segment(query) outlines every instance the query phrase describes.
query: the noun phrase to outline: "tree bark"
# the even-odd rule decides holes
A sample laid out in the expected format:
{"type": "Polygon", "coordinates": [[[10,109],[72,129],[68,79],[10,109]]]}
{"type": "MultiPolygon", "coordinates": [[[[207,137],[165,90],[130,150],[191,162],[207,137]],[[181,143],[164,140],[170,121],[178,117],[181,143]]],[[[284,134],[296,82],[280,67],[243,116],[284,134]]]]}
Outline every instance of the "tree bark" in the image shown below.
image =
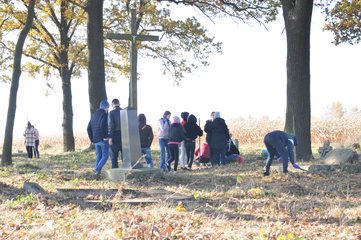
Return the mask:
{"type": "Polygon", "coordinates": [[[13,132],[16,111],[17,93],[18,91],[20,75],[21,75],[21,64],[23,48],[26,38],[31,28],[33,21],[35,13],[34,12],[35,0],[31,0],[29,3],[27,17],[25,25],[20,34],[16,45],[14,57],[14,64],[12,78],[9,100],[9,104],[8,108],[6,125],[4,139],[3,149],[1,163],[2,166],[12,165],[12,154],[13,132]]]}
{"type": "Polygon", "coordinates": [[[311,116],[310,93],[310,35],[311,23],[313,4],[313,0],[282,0],[283,15],[284,19],[287,37],[287,105],[286,116],[285,131],[293,133],[298,137],[299,143],[296,150],[296,158],[307,161],[312,159],[311,142],[311,116]]]}
{"type": "Polygon", "coordinates": [[[72,102],[71,79],[71,71],[69,65],[68,50],[69,46],[68,29],[68,24],[66,19],[65,12],[68,7],[66,6],[67,2],[62,0],[61,7],[60,36],[61,46],[64,46],[64,48],[60,50],[60,59],[61,63],[60,74],[62,80],[63,100],[63,120],[62,124],[63,132],[63,149],[65,152],[70,151],[75,151],[75,143],[73,131],[73,115],[72,102]]]}
{"type": "Polygon", "coordinates": [[[90,108],[90,112],[91,114],[97,110],[99,106],[100,101],[107,98],[105,82],[104,55],[103,28],[103,0],[88,0],[87,5],[88,20],[87,27],[88,54],[88,88],[90,108]]]}

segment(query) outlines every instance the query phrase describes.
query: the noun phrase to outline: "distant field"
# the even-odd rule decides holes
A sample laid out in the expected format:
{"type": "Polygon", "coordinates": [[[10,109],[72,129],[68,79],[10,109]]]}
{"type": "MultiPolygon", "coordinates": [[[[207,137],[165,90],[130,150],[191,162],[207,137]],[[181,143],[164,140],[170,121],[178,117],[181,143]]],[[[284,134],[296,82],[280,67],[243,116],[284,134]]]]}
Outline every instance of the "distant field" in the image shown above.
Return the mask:
{"type": "MultiPolygon", "coordinates": [[[[313,120],[311,124],[311,140],[313,147],[317,147],[323,144],[324,141],[329,140],[334,145],[342,144],[347,146],[360,141],[361,139],[361,116],[354,116],[352,117],[344,117],[340,119],[324,120],[313,120]]],[[[240,119],[227,122],[229,128],[234,138],[239,140],[240,147],[263,147],[263,137],[268,132],[277,129],[283,129],[284,123],[283,119],[270,120],[268,119],[249,119],[243,120],[240,119]]],[[[62,135],[57,136],[46,136],[41,138],[40,151],[48,153],[58,153],[62,151],[62,135]]],[[[75,134],[76,149],[82,150],[89,146],[89,141],[86,133],[75,134]]],[[[13,152],[24,151],[23,139],[14,139],[13,152]]],[[[157,130],[157,126],[152,126],[155,136],[153,143],[153,149],[158,149],[157,130]]],[[[205,125],[201,125],[202,129],[205,125]]],[[[2,149],[2,143],[0,147],[2,149]]]]}

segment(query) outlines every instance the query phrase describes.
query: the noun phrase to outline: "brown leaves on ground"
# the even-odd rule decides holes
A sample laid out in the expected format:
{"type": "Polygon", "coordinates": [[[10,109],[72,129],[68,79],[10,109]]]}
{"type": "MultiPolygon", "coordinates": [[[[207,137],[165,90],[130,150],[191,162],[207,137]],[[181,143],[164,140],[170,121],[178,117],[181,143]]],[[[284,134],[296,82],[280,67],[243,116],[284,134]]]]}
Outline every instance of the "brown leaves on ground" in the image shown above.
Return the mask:
{"type": "MultiPolygon", "coordinates": [[[[63,160],[43,159],[35,163],[39,168],[33,172],[17,173],[16,167],[0,169],[0,212],[0,239],[280,239],[361,239],[361,191],[360,174],[351,174],[340,172],[335,172],[328,175],[311,174],[290,169],[291,173],[287,175],[280,173],[274,168],[269,177],[262,177],[263,160],[248,160],[242,165],[234,163],[224,166],[213,168],[200,167],[174,175],[165,175],[161,179],[153,178],[131,179],[125,183],[111,182],[106,180],[96,181],[92,176],[93,160],[75,162],[73,157],[66,156],[73,159],[71,164],[63,160]],[[151,190],[162,190],[192,197],[191,200],[172,201],[160,194],[159,199],[156,203],[130,204],[124,203],[120,200],[142,197],[141,193],[151,190]],[[23,181],[36,182],[48,192],[48,196],[30,195],[22,190],[23,181]],[[80,190],[65,194],[56,190],[66,188],[80,190]],[[61,169],[61,160],[65,169],[61,169]],[[116,194],[109,191],[115,189],[116,194]]],[[[19,158],[14,164],[22,164],[19,158]]],[[[104,169],[111,167],[109,161],[104,169]]]]}

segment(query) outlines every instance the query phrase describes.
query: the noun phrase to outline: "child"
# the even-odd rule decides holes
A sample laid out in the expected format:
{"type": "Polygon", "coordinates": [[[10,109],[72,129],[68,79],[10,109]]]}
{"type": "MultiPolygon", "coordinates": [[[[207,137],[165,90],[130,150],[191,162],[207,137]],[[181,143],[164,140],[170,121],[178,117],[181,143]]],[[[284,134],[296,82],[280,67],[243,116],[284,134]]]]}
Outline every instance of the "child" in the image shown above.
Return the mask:
{"type": "Polygon", "coordinates": [[[171,171],[171,165],[170,167],[171,162],[175,161],[174,164],[174,174],[176,174],[178,165],[179,157],[179,146],[182,141],[185,140],[185,132],[183,127],[180,123],[180,118],[177,116],[173,116],[173,121],[170,127],[170,132],[168,146],[169,144],[170,154],[171,156],[169,160],[166,164],[167,166],[168,171],[171,171]]]}

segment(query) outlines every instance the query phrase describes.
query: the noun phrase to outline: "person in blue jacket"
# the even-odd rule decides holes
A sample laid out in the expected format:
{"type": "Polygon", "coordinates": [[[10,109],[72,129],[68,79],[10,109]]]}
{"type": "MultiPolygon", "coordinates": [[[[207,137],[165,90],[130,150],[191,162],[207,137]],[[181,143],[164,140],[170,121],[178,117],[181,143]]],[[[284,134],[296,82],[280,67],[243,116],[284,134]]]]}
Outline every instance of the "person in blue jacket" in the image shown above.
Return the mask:
{"type": "Polygon", "coordinates": [[[299,145],[296,136],[292,135],[280,130],[278,130],[267,133],[264,138],[264,143],[268,151],[269,155],[267,159],[266,164],[264,175],[269,177],[270,173],[270,167],[275,156],[279,156],[282,162],[283,169],[283,173],[288,173],[288,161],[289,159],[295,169],[300,167],[295,163],[294,145],[295,146],[299,145]]]}

